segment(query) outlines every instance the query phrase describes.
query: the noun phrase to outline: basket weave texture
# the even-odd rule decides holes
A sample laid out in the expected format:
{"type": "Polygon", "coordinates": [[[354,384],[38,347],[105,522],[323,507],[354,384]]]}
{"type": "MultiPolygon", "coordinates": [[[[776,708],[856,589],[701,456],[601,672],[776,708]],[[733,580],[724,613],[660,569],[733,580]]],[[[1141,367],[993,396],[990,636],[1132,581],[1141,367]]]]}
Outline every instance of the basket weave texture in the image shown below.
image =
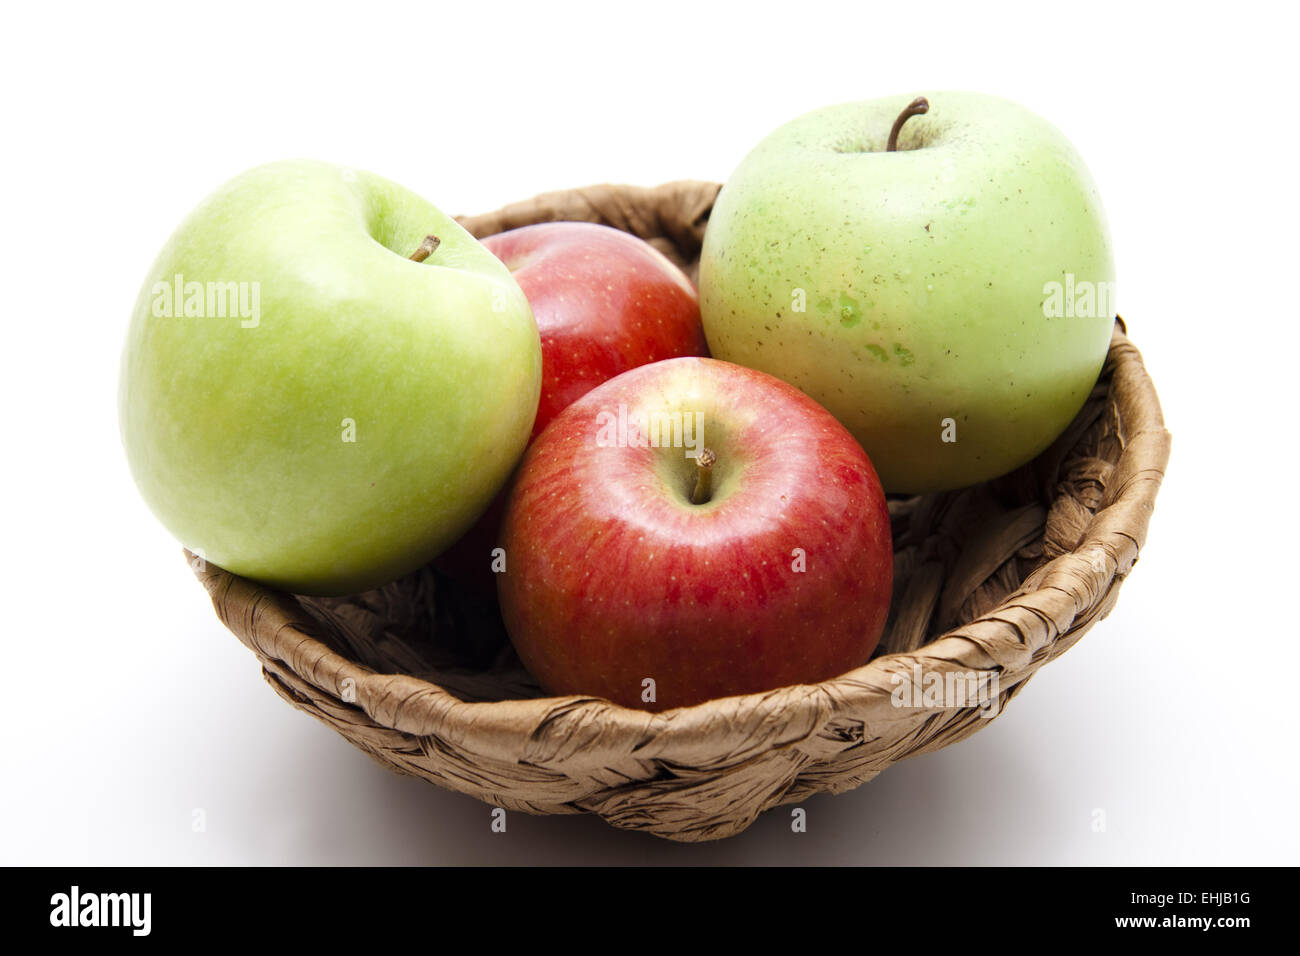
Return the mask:
{"type": "MultiPolygon", "coordinates": [[[[304,598],[270,589],[189,557],[223,622],[260,660],[266,680],[284,699],[330,726],[383,765],[511,810],[535,813],[596,813],[613,825],[681,841],[711,840],[740,832],[767,808],[856,787],[905,757],[946,747],[982,728],[1042,665],[1064,652],[1111,610],[1142,546],[1170,449],[1159,401],[1138,353],[1118,319],[1104,370],[1087,403],[1066,432],[1036,460],[1008,476],[971,488],[890,502],[895,545],[895,593],[889,624],[874,658],[864,666],[820,685],[795,686],[654,714],[587,697],[548,698],[518,663],[495,612],[426,568],[381,589],[342,599],[304,598]],[[958,687],[973,674],[995,703],[931,701],[929,706],[896,706],[901,680],[920,690],[941,680],[958,687]]],[[[569,220],[600,222],[641,236],[695,276],[703,233],[719,185],[688,180],[653,188],[602,186],[552,193],[461,221],[478,237],[535,222],[569,220]]]]}

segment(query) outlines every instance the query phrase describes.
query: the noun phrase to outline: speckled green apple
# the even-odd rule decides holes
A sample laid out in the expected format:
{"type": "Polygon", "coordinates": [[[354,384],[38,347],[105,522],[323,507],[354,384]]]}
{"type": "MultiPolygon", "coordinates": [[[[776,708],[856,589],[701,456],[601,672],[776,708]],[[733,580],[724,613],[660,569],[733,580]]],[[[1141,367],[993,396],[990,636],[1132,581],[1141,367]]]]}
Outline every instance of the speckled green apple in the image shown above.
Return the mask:
{"type": "Polygon", "coordinates": [[[911,95],[840,105],[807,114],[772,133],[745,158],[718,196],[707,230],[700,268],[701,313],[712,355],[773,374],[799,387],[829,409],[863,443],[889,492],[920,493],[965,486],[1008,472],[1045,449],[1079,411],[1102,367],[1113,324],[1114,267],[1108,232],[1097,189],[1075,149],[1055,127],[1024,108],[1000,98],[968,92],[927,93],[929,112],[906,119],[893,152],[887,149],[889,134],[911,95]]]}
{"type": "Polygon", "coordinates": [[[134,309],[121,364],[119,422],[131,471],[149,507],[182,543],[227,570],[293,591],[317,594],[349,593],[382,584],[429,561],[469,526],[501,487],[526,445],[538,403],[541,365],[540,340],[528,303],[506,267],[449,217],[418,196],[374,174],[317,162],[293,161],[258,167],[229,182],[203,202],[174,233],[149,271],[134,309]],[[410,259],[430,234],[441,240],[423,262],[410,259]]]}

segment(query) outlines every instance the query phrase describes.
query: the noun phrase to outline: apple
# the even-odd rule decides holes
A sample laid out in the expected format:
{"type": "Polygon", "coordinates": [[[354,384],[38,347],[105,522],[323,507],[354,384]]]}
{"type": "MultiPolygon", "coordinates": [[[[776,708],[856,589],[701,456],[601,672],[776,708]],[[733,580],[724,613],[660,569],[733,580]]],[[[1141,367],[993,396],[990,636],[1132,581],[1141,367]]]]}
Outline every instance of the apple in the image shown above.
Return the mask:
{"type": "Polygon", "coordinates": [[[584,222],[552,222],[525,226],[482,239],[482,243],[509,268],[532,308],[541,335],[543,370],[541,396],[532,434],[535,438],[559,412],[602,382],[632,368],[669,358],[707,355],[697,292],[685,274],[653,246],[636,236],[604,225],[584,222]]]}
{"type": "Polygon", "coordinates": [[[342,594],[381,585],[428,562],[474,523],[510,474],[528,441],[541,388],[541,342],[526,299],[506,267],[452,219],[406,189],[368,172],[316,162],[292,161],[261,166],[233,179],[205,200],[174,233],[151,268],[135,305],[121,361],[119,423],[130,468],[144,499],[166,527],[192,551],[232,572],[301,594],[342,594]]]}
{"type": "Polygon", "coordinates": [[[845,428],[804,393],[764,373],[708,358],[682,357],[632,369],[593,390],[562,411],[528,449],[512,487],[502,532],[508,568],[497,578],[503,619],[522,662],[549,693],[599,695],[626,706],[660,710],[727,696],[828,679],[866,663],[885,626],[892,582],[892,545],[885,496],[866,454],[845,428]]]}
{"type": "MultiPolygon", "coordinates": [[[[581,222],[551,222],[525,226],[484,238],[481,242],[508,267],[531,305],[541,336],[543,374],[540,400],[532,434],[535,438],[561,410],[599,384],[627,370],[667,358],[707,354],[696,290],[682,271],[644,239],[604,225],[581,222]]],[[[492,561],[504,512],[504,491],[475,526],[437,561],[436,568],[481,597],[491,599],[497,593],[492,561]]]]}
{"type": "Polygon", "coordinates": [[[1114,317],[1112,252],[1099,194],[1077,152],[1059,131],[1033,113],[1004,99],[968,92],[939,92],[913,104],[904,96],[840,105],[804,115],[769,135],[745,158],[719,194],[706,231],[700,268],[701,311],[712,355],[771,373],[804,390],[843,422],[868,451],[888,492],[923,493],[973,484],[1007,472],[1039,454],[1073,419],[1095,383],[1107,353],[1114,317]]]}

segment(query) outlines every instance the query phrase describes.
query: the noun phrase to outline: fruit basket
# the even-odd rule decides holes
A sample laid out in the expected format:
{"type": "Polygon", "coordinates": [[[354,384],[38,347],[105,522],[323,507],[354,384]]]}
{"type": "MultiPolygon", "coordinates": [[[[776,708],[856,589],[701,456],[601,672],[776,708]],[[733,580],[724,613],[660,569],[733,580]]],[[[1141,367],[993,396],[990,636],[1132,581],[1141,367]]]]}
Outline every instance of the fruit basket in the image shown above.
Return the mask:
{"type": "MultiPolygon", "coordinates": [[[[385,766],[504,808],[537,814],[594,812],[611,824],[680,841],[706,841],[739,833],[765,809],[859,786],[899,760],[958,742],[986,725],[1042,665],[1064,652],[1112,608],[1142,546],[1170,450],[1158,399],[1138,352],[1118,318],[1105,367],[1084,408],[1054,444],[1029,464],[992,482],[955,491],[890,501],[895,553],[894,598],[885,635],[869,663],[828,682],[730,698],[660,713],[629,709],[591,697],[546,697],[520,664],[505,635],[495,606],[450,585],[429,566],[383,588],[346,598],[306,598],[270,589],[189,557],[225,625],[257,655],[267,681],[282,698],[331,727],[385,766]],[[924,696],[924,687],[968,687],[965,697],[924,696]]],[[[695,277],[704,229],[719,185],[679,181],[655,188],[600,186],[545,195],[461,222],[479,237],[537,221],[575,220],[603,223],[641,236],[695,277]]]]}

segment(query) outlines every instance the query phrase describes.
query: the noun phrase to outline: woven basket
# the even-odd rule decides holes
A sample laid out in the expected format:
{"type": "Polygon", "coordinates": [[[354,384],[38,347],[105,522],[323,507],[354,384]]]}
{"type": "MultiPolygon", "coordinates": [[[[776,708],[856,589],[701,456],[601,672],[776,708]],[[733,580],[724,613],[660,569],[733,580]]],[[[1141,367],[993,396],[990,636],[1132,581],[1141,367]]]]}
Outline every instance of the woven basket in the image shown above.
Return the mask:
{"type": "MultiPolygon", "coordinates": [[[[888,628],[871,662],[819,686],[793,686],[652,715],[588,697],[547,698],[514,657],[493,604],[477,602],[427,567],[385,588],[344,599],[303,598],[269,589],[189,557],[225,625],[259,657],[265,678],[283,698],[327,724],[384,765],[501,807],[532,813],[596,813],[614,825],[681,841],[713,840],[743,831],[763,809],[856,787],[905,757],[935,750],[974,734],[1044,664],[1068,649],[1113,606],[1143,542],[1170,448],[1158,400],[1138,353],[1118,319],[1104,370],[1085,407],[1058,441],[1029,465],[992,482],[966,489],[890,502],[895,546],[895,595],[888,628]],[[986,700],[922,700],[921,688],[941,679],[955,687],[974,674],[986,700]],[[897,697],[905,677],[917,694],[911,699],[897,697]]],[[[645,238],[694,276],[705,225],[719,186],[680,181],[653,189],[606,186],[549,194],[462,222],[478,237],[538,221],[579,220],[605,223],[645,238]]]]}

